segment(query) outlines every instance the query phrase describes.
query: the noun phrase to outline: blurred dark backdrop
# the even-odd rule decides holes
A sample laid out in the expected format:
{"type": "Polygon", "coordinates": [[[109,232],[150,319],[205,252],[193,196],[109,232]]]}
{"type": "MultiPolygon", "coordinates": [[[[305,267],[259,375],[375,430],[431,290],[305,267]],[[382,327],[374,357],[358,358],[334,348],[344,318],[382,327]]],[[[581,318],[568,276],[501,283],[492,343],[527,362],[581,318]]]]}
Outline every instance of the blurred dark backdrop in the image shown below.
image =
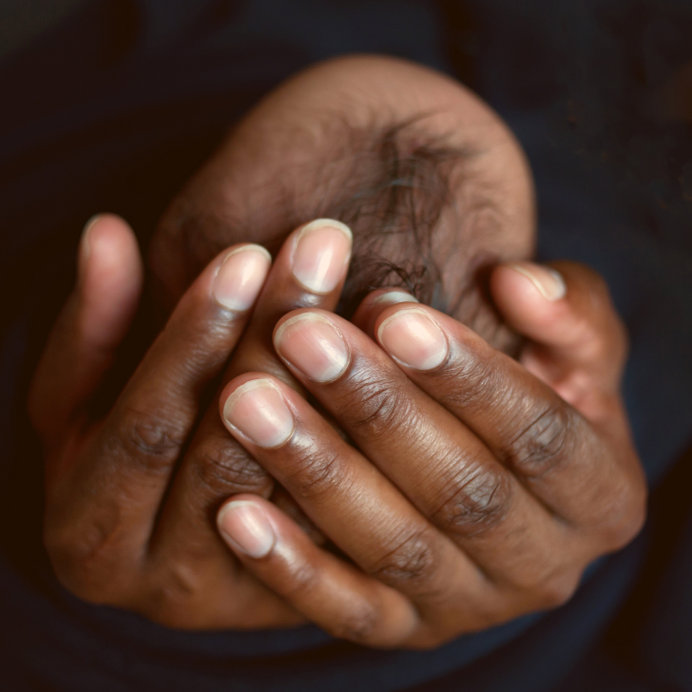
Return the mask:
{"type": "MultiPolygon", "coordinates": [[[[542,623],[525,622],[415,661],[418,669],[429,666],[428,676],[392,672],[404,665],[394,656],[359,658],[375,671],[372,690],[420,684],[428,689],[495,689],[691,690],[692,608],[692,518],[690,510],[692,419],[689,395],[692,387],[692,6],[688,0],[606,0],[512,2],[508,0],[424,1],[128,0],[5,0],[0,6],[0,218],[2,222],[2,418],[3,459],[0,489],[0,600],[6,613],[0,660],[18,681],[30,667],[34,687],[47,689],[143,689],[172,663],[166,655],[152,654],[137,637],[157,640],[166,652],[193,651],[186,665],[216,672],[197,682],[197,689],[215,689],[241,665],[221,663],[230,641],[212,637],[182,638],[113,613],[95,613],[56,588],[40,547],[41,499],[40,457],[23,412],[26,384],[47,329],[72,282],[75,246],[82,224],[96,210],[114,210],[129,219],[145,241],[169,199],[214,148],[231,122],[282,79],[316,60],[348,52],[379,52],[402,56],[448,72],[475,89],[508,121],[528,153],[536,177],[540,215],[539,255],[588,261],[606,276],[632,336],[632,356],[624,385],[635,436],[653,488],[650,527],[631,549],[598,569],[571,605],[542,623]],[[77,663],[82,650],[96,661],[89,665],[77,663]]],[[[303,657],[295,689],[320,689],[319,662],[303,657]]],[[[254,690],[270,683],[252,668],[242,680],[254,690]]],[[[238,647],[262,647],[252,636],[238,647]]],[[[336,661],[348,661],[349,652],[339,650],[336,661]]],[[[355,684],[344,672],[343,685],[355,684]]],[[[325,645],[312,633],[307,640],[325,645]]]]}

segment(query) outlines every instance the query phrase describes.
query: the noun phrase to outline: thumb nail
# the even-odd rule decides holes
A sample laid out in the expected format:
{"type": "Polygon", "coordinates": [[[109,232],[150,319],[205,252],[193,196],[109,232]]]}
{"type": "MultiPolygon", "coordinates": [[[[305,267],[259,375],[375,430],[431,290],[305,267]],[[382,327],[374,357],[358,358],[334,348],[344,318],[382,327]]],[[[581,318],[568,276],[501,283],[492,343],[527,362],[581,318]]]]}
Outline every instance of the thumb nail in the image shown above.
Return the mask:
{"type": "Polygon", "coordinates": [[[530,281],[532,285],[536,288],[545,299],[551,301],[556,301],[564,297],[566,293],[566,284],[561,274],[554,269],[532,263],[522,262],[509,265],[511,269],[517,272],[530,281]]]}

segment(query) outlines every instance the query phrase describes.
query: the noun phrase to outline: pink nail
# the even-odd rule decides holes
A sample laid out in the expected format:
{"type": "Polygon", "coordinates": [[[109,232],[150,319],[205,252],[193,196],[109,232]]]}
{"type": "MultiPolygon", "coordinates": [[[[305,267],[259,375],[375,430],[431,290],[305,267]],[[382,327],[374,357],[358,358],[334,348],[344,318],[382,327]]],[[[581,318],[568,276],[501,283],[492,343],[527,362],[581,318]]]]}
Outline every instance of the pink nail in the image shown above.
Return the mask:
{"type": "Polygon", "coordinates": [[[254,303],[262,287],[271,263],[271,257],[265,249],[257,245],[246,245],[230,252],[225,258],[213,282],[212,291],[215,298],[218,303],[229,310],[240,311],[248,310],[254,303]]]}
{"type": "Polygon", "coordinates": [[[237,500],[226,503],[219,513],[217,520],[217,524],[222,535],[233,549],[256,559],[264,557],[269,553],[275,544],[276,538],[272,526],[262,509],[252,502],[244,500],[237,500]]]}
{"type": "Polygon", "coordinates": [[[552,301],[556,301],[564,297],[566,293],[566,285],[560,273],[551,268],[527,262],[510,264],[509,266],[515,271],[530,281],[533,285],[546,300],[552,301]]]}
{"type": "Polygon", "coordinates": [[[390,354],[404,365],[420,370],[430,370],[440,365],[446,359],[448,352],[448,345],[445,335],[437,324],[421,308],[404,308],[384,320],[378,330],[378,337],[381,343],[390,354]]]}
{"type": "Polygon", "coordinates": [[[342,336],[328,319],[317,313],[303,313],[289,319],[280,326],[274,337],[275,346],[280,355],[313,381],[322,383],[332,381],[345,371],[349,361],[349,353],[342,336]]]}
{"type": "Polygon", "coordinates": [[[261,378],[248,381],[237,388],[226,401],[223,410],[224,420],[252,442],[260,447],[271,448],[281,445],[291,437],[294,429],[294,419],[280,391],[270,380],[261,378]]]}
{"type": "Polygon", "coordinates": [[[294,277],[309,291],[319,294],[326,294],[333,290],[344,277],[350,256],[352,237],[350,229],[340,222],[328,219],[318,219],[308,224],[299,231],[292,259],[294,277]]]}

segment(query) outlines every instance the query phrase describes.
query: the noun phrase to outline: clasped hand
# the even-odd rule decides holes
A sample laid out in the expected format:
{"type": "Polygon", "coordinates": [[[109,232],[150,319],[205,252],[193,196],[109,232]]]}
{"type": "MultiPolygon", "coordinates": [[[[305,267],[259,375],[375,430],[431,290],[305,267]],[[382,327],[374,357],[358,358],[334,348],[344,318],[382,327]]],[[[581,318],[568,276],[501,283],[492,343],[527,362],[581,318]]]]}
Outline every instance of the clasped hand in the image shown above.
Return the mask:
{"type": "Polygon", "coordinates": [[[518,361],[498,351],[464,325],[398,291],[378,290],[366,297],[350,323],[333,313],[347,270],[351,237],[341,224],[322,220],[292,232],[270,268],[269,253],[254,245],[234,246],[212,261],[182,297],[166,325],[105,417],[94,421],[89,405],[115,358],[137,304],[142,276],[133,232],[117,217],[105,216],[94,222],[82,241],[79,283],[60,317],[36,373],[30,396],[30,415],[46,449],[45,545],[59,580],[87,601],[128,608],[169,626],[187,628],[258,628],[312,621],[334,635],[368,646],[423,648],[567,601],[589,562],[630,542],[643,523],[646,487],[618,390],[626,351],[624,332],[600,277],[574,263],[499,265],[492,272],[490,291],[503,321],[527,339],[518,361]],[[201,410],[205,389],[218,380],[224,385],[207,410],[201,410]]]}

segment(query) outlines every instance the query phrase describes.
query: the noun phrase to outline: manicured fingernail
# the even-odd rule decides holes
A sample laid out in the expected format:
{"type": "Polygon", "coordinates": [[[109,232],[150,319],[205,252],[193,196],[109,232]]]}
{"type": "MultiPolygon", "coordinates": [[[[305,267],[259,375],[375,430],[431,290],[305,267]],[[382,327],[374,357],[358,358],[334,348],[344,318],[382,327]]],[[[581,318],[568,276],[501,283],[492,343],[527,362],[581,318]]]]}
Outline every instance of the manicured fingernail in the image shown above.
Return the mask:
{"type": "Polygon", "coordinates": [[[340,222],[328,219],[318,219],[304,226],[298,233],[292,259],[293,273],[296,279],[309,291],[320,294],[330,293],[344,277],[350,256],[352,237],[350,229],[340,222]]]}
{"type": "Polygon", "coordinates": [[[509,265],[512,269],[528,279],[544,298],[550,301],[556,301],[564,297],[566,293],[566,285],[560,273],[553,269],[531,263],[526,262],[522,263],[516,263],[509,265]]]}
{"type": "Polygon", "coordinates": [[[289,319],[280,326],[274,337],[274,343],[279,354],[313,381],[322,383],[333,381],[346,370],[349,360],[349,352],[342,336],[328,319],[316,313],[304,313],[289,319]]]}
{"type": "Polygon", "coordinates": [[[292,435],[294,428],[294,419],[280,391],[269,379],[256,379],[245,383],[236,389],[227,400],[223,409],[223,417],[228,424],[258,446],[266,448],[276,447],[287,441],[292,435]]]}
{"type": "Polygon", "coordinates": [[[444,334],[440,328],[421,308],[404,308],[384,320],[379,327],[377,334],[382,345],[392,356],[406,366],[421,370],[429,370],[438,366],[446,359],[448,352],[448,344],[444,334]]]}
{"type": "Polygon", "coordinates": [[[265,249],[258,245],[247,245],[232,251],[225,257],[214,279],[212,289],[215,300],[225,308],[236,311],[245,311],[251,307],[259,294],[269,269],[271,257],[265,249]]]}
{"type": "Polygon", "coordinates": [[[372,304],[395,304],[405,302],[411,302],[418,303],[419,301],[412,295],[403,291],[393,290],[381,294],[372,299],[372,304]]]}
{"type": "Polygon", "coordinates": [[[226,542],[235,550],[256,559],[264,557],[272,550],[276,540],[272,525],[261,508],[251,501],[238,500],[227,503],[220,511],[217,518],[217,525],[226,542]]]}

